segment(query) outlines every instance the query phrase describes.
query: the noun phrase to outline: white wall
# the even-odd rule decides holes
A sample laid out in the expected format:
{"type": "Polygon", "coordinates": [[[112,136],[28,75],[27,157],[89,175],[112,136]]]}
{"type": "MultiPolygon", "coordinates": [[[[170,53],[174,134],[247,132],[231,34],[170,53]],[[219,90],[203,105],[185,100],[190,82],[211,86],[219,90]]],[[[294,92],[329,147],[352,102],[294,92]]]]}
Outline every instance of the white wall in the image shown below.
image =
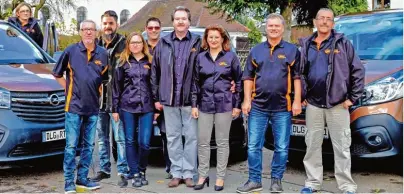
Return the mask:
{"type": "Polygon", "coordinates": [[[391,8],[403,8],[404,7],[404,3],[403,0],[390,0],[391,4],[391,8]]]}
{"type": "MultiPolygon", "coordinates": [[[[113,10],[117,13],[118,17],[118,24],[121,11],[125,9],[129,10],[130,14],[129,18],[137,12],[146,4],[147,4],[148,0],[78,0],[76,4],[78,8],[79,7],[83,6],[87,8],[87,18],[85,19],[90,19],[96,22],[98,27],[100,27],[101,21],[101,15],[107,10],[113,10]]],[[[71,24],[71,19],[73,18],[77,20],[77,15],[76,10],[69,9],[65,11],[63,16],[65,25],[68,28],[71,24]]],[[[69,33],[68,31],[64,33],[69,33]]]]}
{"type": "MultiPolygon", "coordinates": [[[[404,3],[403,0],[390,0],[390,8],[393,9],[402,8],[404,7],[404,3]]],[[[372,2],[375,2],[375,6],[377,1],[378,0],[367,0],[368,2],[368,10],[372,10],[372,2]]]]}

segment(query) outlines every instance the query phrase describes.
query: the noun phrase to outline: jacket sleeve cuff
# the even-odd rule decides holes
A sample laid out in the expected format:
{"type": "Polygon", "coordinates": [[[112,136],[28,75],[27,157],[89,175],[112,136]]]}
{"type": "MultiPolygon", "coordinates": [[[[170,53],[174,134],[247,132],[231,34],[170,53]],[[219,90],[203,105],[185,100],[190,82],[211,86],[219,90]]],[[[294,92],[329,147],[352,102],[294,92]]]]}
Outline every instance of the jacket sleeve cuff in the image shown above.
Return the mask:
{"type": "Polygon", "coordinates": [[[300,80],[300,76],[299,75],[295,75],[293,78],[293,80],[300,80]]]}
{"type": "Polygon", "coordinates": [[[118,107],[113,106],[112,109],[112,113],[118,113],[119,111],[118,107]]]}
{"type": "Polygon", "coordinates": [[[354,105],[355,103],[358,99],[358,98],[350,96],[348,98],[354,105]]]}
{"type": "Polygon", "coordinates": [[[197,102],[196,101],[192,101],[191,105],[193,109],[194,108],[197,108],[197,102]]]}

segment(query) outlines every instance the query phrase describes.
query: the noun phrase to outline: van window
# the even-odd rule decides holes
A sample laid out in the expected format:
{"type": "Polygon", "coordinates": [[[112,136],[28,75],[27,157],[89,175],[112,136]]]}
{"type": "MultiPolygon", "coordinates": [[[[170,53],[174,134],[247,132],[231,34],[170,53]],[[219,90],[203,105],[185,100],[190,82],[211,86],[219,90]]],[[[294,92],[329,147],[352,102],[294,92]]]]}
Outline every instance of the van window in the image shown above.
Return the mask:
{"type": "Polygon", "coordinates": [[[359,57],[363,60],[403,60],[403,12],[391,12],[389,13],[379,13],[367,15],[345,16],[338,19],[335,24],[335,29],[339,32],[343,33],[352,43],[359,57]]]}
{"type": "Polygon", "coordinates": [[[45,63],[44,58],[42,54],[38,48],[24,35],[19,31],[10,25],[4,23],[0,23],[0,65],[17,64],[26,64],[45,63]]]}

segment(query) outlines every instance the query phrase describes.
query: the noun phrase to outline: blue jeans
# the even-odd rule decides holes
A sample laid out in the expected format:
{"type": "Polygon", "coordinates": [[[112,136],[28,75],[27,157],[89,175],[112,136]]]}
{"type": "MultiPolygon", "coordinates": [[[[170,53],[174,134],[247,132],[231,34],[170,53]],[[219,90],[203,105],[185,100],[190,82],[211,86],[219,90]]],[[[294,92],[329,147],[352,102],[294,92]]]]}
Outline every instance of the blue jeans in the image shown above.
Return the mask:
{"type": "Polygon", "coordinates": [[[283,179],[283,174],[286,169],[286,165],[288,157],[288,151],[290,138],[291,124],[291,112],[264,112],[253,108],[249,114],[248,123],[248,155],[249,177],[250,181],[259,183],[261,182],[262,164],[262,150],[265,138],[265,135],[269,120],[272,124],[272,133],[273,133],[275,149],[272,162],[271,169],[271,178],[283,179]]]}
{"type": "Polygon", "coordinates": [[[150,144],[150,139],[152,134],[153,126],[153,118],[154,114],[153,112],[145,113],[133,113],[127,112],[122,110],[120,115],[124,126],[125,136],[126,150],[126,154],[129,167],[130,171],[129,176],[130,177],[140,172],[145,172],[147,167],[148,161],[149,152],[150,144]]]}
{"type": "Polygon", "coordinates": [[[77,172],[77,180],[83,180],[87,179],[88,174],[90,165],[91,165],[95,139],[96,125],[98,119],[98,115],[86,116],[80,115],[72,113],[66,112],[65,115],[66,146],[65,148],[63,165],[65,182],[74,182],[74,172],[76,168],[75,158],[76,154],[76,149],[78,145],[79,141],[79,137],[82,136],[81,154],[77,172]],[[83,126],[81,131],[81,125],[83,126]]]}
{"type": "Polygon", "coordinates": [[[117,170],[118,174],[128,174],[128,167],[126,159],[125,142],[125,136],[122,122],[119,121],[117,122],[114,121],[110,113],[100,112],[98,116],[97,128],[99,149],[100,165],[100,171],[105,173],[110,174],[111,170],[110,153],[111,153],[110,136],[110,124],[111,124],[113,132],[114,137],[117,144],[117,170]]]}

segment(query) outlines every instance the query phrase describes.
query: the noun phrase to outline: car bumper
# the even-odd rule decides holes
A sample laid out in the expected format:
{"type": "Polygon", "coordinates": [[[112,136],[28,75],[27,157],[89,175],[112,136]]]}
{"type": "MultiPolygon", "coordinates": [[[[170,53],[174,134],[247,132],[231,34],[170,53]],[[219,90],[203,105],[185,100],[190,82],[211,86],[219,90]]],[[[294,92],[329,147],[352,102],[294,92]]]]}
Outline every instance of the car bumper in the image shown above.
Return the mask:
{"type": "MultiPolygon", "coordinates": [[[[396,156],[402,154],[403,144],[403,123],[399,122],[392,116],[388,114],[376,114],[361,117],[352,122],[350,126],[352,131],[351,134],[352,139],[351,148],[351,155],[360,158],[386,158],[396,156]]],[[[290,145],[290,151],[306,152],[305,138],[301,136],[291,136],[290,145]]],[[[271,126],[269,126],[266,135],[265,147],[273,150],[273,139],[271,126]]],[[[324,139],[322,147],[323,154],[333,154],[331,139],[324,139]]]]}
{"type": "Polygon", "coordinates": [[[65,140],[59,140],[47,142],[42,142],[42,132],[60,129],[64,129],[64,122],[58,123],[38,123],[25,121],[17,116],[10,110],[0,110],[0,162],[10,162],[41,158],[64,154],[65,140]]]}

